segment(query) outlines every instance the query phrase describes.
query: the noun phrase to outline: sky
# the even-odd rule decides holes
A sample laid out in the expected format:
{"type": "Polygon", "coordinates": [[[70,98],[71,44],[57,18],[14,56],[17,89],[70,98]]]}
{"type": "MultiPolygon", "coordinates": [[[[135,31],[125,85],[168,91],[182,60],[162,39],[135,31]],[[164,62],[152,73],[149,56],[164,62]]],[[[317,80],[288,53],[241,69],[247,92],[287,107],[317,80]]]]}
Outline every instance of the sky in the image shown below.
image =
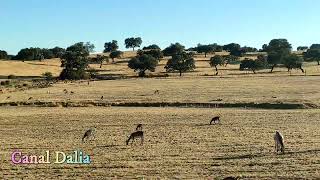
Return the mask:
{"type": "Polygon", "coordinates": [[[95,52],[101,52],[105,42],[117,40],[121,50],[125,50],[124,40],[129,37],[141,37],[143,41],[142,46],[157,44],[163,49],[173,43],[178,42],[188,47],[195,46],[199,43],[204,44],[217,43],[222,45],[233,42],[258,48],[275,38],[286,38],[295,47],[302,45],[309,46],[314,43],[320,43],[320,31],[319,14],[320,1],[316,0],[156,0],[53,0],[0,0],[0,50],[5,50],[10,54],[15,54],[22,48],[30,47],[51,48],[57,46],[65,48],[77,42],[90,42],[96,45],[95,52]]]}

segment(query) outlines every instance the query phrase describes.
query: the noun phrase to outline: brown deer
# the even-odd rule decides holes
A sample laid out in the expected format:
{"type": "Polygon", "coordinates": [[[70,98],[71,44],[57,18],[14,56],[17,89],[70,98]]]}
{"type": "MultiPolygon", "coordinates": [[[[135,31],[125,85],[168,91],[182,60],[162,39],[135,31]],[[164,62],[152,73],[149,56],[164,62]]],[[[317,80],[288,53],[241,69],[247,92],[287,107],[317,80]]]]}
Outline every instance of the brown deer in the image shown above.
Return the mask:
{"type": "Polygon", "coordinates": [[[143,131],[137,131],[135,132],[134,132],[131,134],[126,142],[127,145],[129,145],[129,142],[132,138],[132,142],[131,145],[133,143],[135,138],[140,138],[141,140],[141,146],[143,143],[144,139],[144,135],[143,131]]]}
{"type": "Polygon", "coordinates": [[[85,132],[83,138],[82,136],[82,141],[83,143],[85,139],[89,139],[91,137],[95,138],[96,127],[92,128],[91,128],[85,132]]]}
{"type": "Polygon", "coordinates": [[[284,153],[284,139],[281,133],[277,131],[276,132],[274,136],[275,144],[275,151],[277,152],[281,151],[279,152],[284,153]]]}
{"type": "Polygon", "coordinates": [[[160,93],[160,91],[159,90],[155,90],[154,93],[155,95],[160,93]]]}
{"type": "Polygon", "coordinates": [[[138,124],[136,128],[136,131],[140,131],[138,130],[142,131],[142,124],[138,124]]]}
{"type": "Polygon", "coordinates": [[[216,116],[212,118],[210,122],[210,126],[212,123],[212,121],[215,125],[217,121],[217,123],[220,122],[220,116],[216,116]]]}

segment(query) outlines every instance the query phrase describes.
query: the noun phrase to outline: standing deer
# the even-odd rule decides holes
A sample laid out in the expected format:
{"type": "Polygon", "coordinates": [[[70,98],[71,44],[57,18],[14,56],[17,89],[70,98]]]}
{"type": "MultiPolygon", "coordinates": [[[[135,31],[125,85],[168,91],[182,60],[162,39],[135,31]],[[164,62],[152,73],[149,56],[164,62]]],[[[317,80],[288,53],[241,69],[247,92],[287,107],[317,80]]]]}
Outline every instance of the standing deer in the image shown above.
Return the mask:
{"type": "Polygon", "coordinates": [[[140,131],[138,130],[142,131],[142,124],[138,124],[136,128],[136,131],[140,131]]]}
{"type": "Polygon", "coordinates": [[[132,139],[132,143],[131,144],[133,143],[135,138],[140,138],[141,140],[141,146],[143,143],[144,139],[144,135],[143,131],[135,131],[137,132],[133,132],[130,136],[126,142],[127,146],[128,145],[130,140],[132,139]]]}
{"type": "Polygon", "coordinates": [[[284,139],[281,133],[277,131],[276,132],[274,136],[275,144],[275,151],[277,152],[281,151],[279,152],[284,153],[284,139]]]}
{"type": "Polygon", "coordinates": [[[155,90],[154,93],[155,95],[160,93],[160,91],[159,90],[155,90]]]}
{"type": "Polygon", "coordinates": [[[89,139],[90,137],[94,137],[95,139],[95,135],[96,127],[92,128],[91,128],[85,132],[84,136],[82,137],[82,141],[83,143],[85,139],[89,139]]]}
{"type": "Polygon", "coordinates": [[[220,122],[220,116],[216,116],[212,118],[210,122],[210,126],[212,123],[212,121],[215,125],[217,121],[217,123],[220,122]]]}

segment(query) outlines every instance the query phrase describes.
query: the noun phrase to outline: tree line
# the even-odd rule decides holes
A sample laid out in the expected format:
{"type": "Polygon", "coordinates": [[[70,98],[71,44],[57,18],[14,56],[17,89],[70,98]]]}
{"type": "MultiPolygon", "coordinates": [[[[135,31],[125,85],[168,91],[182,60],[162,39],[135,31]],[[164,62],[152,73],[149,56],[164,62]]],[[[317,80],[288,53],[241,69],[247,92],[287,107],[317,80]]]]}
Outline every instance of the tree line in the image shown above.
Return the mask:
{"type": "MultiPolygon", "coordinates": [[[[137,51],[137,56],[130,59],[127,66],[137,72],[140,77],[146,76],[146,71],[154,72],[159,61],[165,56],[170,57],[165,66],[166,72],[177,72],[181,75],[185,72],[196,69],[194,57],[195,53],[202,53],[206,58],[208,54],[213,54],[217,52],[227,51],[230,54],[225,56],[216,55],[210,58],[209,63],[215,70],[218,76],[218,66],[226,66],[232,63],[240,63],[240,70],[249,70],[255,72],[262,69],[269,69],[272,73],[275,67],[285,67],[290,71],[293,69],[299,69],[304,72],[302,65],[304,61],[315,61],[320,65],[320,44],[314,44],[310,47],[304,46],[300,46],[296,49],[303,52],[302,56],[292,53],[292,45],[285,39],[273,39],[268,44],[264,44],[260,50],[255,48],[246,46],[242,47],[236,43],[232,43],[224,45],[212,44],[205,45],[199,44],[195,47],[187,49],[181,43],[174,43],[162,50],[158,45],[154,44],[144,47],[137,51]],[[246,59],[239,61],[240,57],[244,56],[247,52],[266,52],[266,55],[262,54],[255,59],[246,59]]],[[[89,42],[79,42],[65,49],[60,47],[55,47],[51,49],[39,48],[25,48],[20,50],[17,55],[13,56],[8,55],[6,51],[0,50],[0,59],[27,60],[38,60],[56,58],[60,58],[62,63],[63,70],[60,76],[61,79],[79,79],[88,78],[88,74],[89,54],[94,51],[95,46],[89,42]]],[[[109,61],[109,57],[114,62],[114,58],[120,58],[123,52],[119,50],[118,42],[113,40],[104,44],[104,53],[109,53],[109,56],[99,55],[94,59],[99,62],[101,68],[104,61],[109,61]]],[[[131,37],[124,40],[126,48],[140,48],[143,40],[139,37],[131,37]]]]}

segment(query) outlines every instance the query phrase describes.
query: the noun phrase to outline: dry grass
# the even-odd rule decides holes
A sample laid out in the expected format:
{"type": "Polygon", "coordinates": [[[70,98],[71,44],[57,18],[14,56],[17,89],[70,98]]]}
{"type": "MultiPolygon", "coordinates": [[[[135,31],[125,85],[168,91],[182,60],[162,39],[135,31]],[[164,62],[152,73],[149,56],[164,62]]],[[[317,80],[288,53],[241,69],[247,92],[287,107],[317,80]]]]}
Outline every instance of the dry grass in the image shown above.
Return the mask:
{"type": "Polygon", "coordinates": [[[179,178],[198,179],[219,178],[227,176],[239,176],[245,179],[304,178],[308,179],[319,178],[320,158],[320,145],[318,129],[319,110],[295,110],[291,111],[268,110],[214,109],[155,108],[14,108],[0,108],[1,140],[1,166],[4,179],[21,178],[79,179],[120,178],[179,178]],[[43,165],[25,165],[15,166],[10,163],[10,154],[14,149],[19,149],[26,153],[32,154],[43,154],[45,150],[70,152],[77,149],[81,149],[92,156],[94,162],[89,165],[61,165],[57,164],[43,165]],[[145,138],[144,146],[140,146],[138,142],[134,145],[125,146],[125,140],[139,122],[144,124],[145,138]],[[277,128],[285,135],[286,155],[275,155],[273,147],[273,133],[277,128]],[[82,144],[81,137],[86,129],[93,126],[97,126],[96,140],[82,144]],[[208,125],[210,118],[217,113],[221,115],[223,121],[218,125],[208,125]]]}

